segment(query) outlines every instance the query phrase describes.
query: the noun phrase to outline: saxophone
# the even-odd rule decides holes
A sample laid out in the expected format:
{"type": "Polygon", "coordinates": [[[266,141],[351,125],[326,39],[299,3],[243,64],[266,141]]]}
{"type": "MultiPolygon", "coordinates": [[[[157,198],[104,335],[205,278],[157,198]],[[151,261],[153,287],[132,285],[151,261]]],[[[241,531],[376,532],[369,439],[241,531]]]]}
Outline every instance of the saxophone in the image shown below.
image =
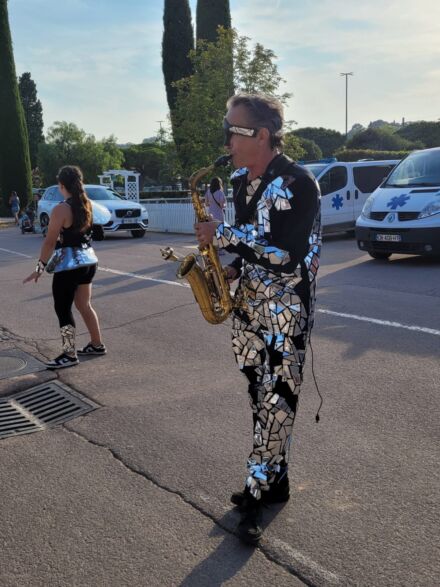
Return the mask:
{"type": "MultiPolygon", "coordinates": [[[[199,305],[204,318],[211,324],[219,324],[226,320],[233,308],[233,300],[231,296],[225,270],[221,265],[216,247],[212,243],[205,246],[199,246],[200,259],[194,254],[190,254],[182,258],[175,255],[171,246],[160,250],[164,259],[181,262],[176,275],[180,279],[184,278],[188,281],[196,300],[199,305]]],[[[209,216],[203,204],[197,191],[197,184],[201,178],[210,173],[217,167],[225,166],[230,162],[231,156],[226,155],[219,158],[210,166],[199,170],[191,175],[190,180],[191,196],[197,222],[204,222],[209,221],[209,216]]]]}

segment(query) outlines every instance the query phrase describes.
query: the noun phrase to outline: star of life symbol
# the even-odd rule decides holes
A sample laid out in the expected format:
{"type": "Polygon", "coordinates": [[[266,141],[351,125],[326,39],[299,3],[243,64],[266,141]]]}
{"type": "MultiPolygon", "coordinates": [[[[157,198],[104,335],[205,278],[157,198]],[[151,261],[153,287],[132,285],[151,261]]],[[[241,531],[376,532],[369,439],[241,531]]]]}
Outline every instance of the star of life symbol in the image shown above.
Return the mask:
{"type": "Polygon", "coordinates": [[[343,207],[343,198],[339,195],[337,195],[332,198],[332,207],[337,209],[338,210],[343,207]]]}
{"type": "Polygon", "coordinates": [[[403,194],[399,195],[401,196],[396,196],[391,199],[387,204],[387,205],[390,209],[395,210],[399,207],[403,207],[407,202],[410,198],[410,196],[403,194]]]}

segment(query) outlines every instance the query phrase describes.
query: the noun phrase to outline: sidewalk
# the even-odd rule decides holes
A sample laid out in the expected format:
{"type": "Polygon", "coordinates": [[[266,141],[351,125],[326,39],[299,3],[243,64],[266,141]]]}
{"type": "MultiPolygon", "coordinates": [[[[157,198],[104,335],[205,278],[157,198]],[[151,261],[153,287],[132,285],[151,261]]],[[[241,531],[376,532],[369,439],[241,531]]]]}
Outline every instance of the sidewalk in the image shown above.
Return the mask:
{"type": "Polygon", "coordinates": [[[15,226],[14,218],[12,217],[0,217],[0,228],[3,228],[11,226],[15,226]]]}

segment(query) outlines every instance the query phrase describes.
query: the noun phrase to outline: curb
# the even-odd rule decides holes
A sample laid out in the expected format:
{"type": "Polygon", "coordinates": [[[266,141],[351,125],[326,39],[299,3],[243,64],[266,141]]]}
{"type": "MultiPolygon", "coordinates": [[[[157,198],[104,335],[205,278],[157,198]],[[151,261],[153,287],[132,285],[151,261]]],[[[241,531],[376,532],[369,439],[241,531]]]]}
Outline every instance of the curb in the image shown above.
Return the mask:
{"type": "Polygon", "coordinates": [[[15,223],[13,219],[9,220],[4,219],[0,219],[0,229],[3,228],[7,228],[13,226],[15,226],[15,223]]]}

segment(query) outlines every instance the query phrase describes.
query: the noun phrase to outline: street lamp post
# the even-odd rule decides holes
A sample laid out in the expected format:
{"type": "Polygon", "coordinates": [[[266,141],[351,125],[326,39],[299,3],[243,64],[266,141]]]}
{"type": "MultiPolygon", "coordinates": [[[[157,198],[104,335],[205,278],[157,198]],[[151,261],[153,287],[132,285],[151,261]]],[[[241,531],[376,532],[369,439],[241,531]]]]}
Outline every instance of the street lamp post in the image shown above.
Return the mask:
{"type": "Polygon", "coordinates": [[[163,120],[158,120],[160,121],[156,121],[159,125],[160,126],[158,134],[159,138],[159,145],[162,146],[163,134],[162,124],[163,120]]]}
{"type": "Polygon", "coordinates": [[[340,73],[341,76],[345,76],[346,84],[346,92],[345,111],[345,135],[347,139],[348,129],[348,76],[354,76],[353,72],[346,72],[344,73],[340,73]]]}

